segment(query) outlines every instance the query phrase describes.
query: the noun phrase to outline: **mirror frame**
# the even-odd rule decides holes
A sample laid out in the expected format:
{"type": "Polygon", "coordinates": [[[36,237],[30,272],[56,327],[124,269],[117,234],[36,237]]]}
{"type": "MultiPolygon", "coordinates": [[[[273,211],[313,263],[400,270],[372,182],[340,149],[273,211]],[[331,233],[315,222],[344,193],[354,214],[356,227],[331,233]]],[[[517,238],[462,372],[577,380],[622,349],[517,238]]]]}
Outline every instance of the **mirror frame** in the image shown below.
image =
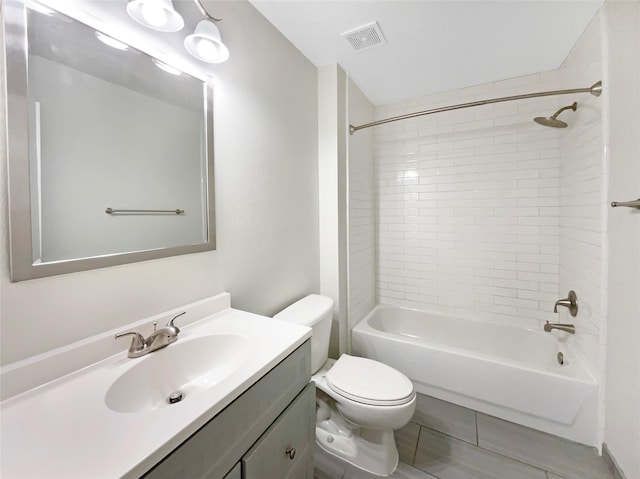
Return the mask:
{"type": "Polygon", "coordinates": [[[6,118],[8,203],[9,207],[10,266],[12,282],[101,268],[179,255],[215,250],[214,166],[213,117],[213,84],[209,77],[195,77],[203,82],[204,92],[205,132],[207,196],[206,200],[207,216],[207,242],[196,244],[120,253],[107,254],[99,256],[33,264],[29,165],[27,64],[28,60],[27,9],[23,0],[4,0],[3,10],[6,84],[6,118]]]}

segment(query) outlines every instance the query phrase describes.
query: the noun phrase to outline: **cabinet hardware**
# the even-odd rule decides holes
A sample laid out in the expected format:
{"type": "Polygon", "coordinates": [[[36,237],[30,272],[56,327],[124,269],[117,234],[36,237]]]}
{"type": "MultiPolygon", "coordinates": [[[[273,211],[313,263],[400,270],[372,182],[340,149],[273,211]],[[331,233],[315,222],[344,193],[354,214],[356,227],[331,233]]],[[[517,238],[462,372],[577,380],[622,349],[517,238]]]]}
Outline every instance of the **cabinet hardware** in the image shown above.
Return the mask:
{"type": "Polygon", "coordinates": [[[288,459],[293,460],[295,457],[296,453],[296,449],[292,447],[288,447],[285,452],[285,454],[290,458],[288,459]]]}

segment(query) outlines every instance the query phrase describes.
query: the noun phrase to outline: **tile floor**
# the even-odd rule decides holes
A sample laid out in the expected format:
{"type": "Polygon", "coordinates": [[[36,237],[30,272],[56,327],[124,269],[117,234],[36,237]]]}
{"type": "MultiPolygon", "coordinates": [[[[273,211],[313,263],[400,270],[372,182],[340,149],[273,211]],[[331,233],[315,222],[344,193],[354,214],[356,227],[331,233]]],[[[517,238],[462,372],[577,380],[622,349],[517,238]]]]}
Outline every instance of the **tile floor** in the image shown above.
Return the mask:
{"type": "MultiPolygon", "coordinates": [[[[554,436],[521,426],[427,396],[419,395],[416,411],[411,423],[395,433],[401,463],[391,478],[396,479],[613,479],[604,461],[597,453],[596,449],[571,442],[554,436]]],[[[372,479],[377,478],[354,467],[341,465],[330,456],[317,448],[315,473],[316,479],[372,479]]]]}

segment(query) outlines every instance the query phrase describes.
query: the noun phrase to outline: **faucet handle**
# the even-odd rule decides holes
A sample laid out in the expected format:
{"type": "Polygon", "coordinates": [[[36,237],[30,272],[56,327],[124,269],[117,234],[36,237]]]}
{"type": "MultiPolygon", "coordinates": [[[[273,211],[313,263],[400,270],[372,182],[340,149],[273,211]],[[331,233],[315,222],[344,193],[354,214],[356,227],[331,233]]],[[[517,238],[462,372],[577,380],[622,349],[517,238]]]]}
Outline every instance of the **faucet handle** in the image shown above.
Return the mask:
{"type": "Polygon", "coordinates": [[[145,338],[139,333],[135,331],[129,331],[127,332],[118,333],[115,335],[115,339],[125,336],[129,335],[133,335],[132,341],[128,352],[137,352],[145,348],[145,338]]]}
{"type": "Polygon", "coordinates": [[[186,311],[184,311],[175,316],[168,322],[166,326],[174,328],[177,335],[180,331],[180,329],[176,326],[174,324],[174,320],[181,316],[186,314],[186,311]]]}

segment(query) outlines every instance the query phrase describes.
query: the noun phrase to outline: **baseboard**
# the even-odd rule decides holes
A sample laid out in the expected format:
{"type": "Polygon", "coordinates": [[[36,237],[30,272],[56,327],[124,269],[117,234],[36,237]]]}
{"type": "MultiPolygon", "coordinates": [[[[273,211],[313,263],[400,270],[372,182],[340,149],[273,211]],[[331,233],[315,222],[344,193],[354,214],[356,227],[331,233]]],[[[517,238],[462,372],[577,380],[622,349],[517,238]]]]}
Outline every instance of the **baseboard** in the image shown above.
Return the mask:
{"type": "Polygon", "coordinates": [[[602,457],[609,469],[612,474],[614,479],[627,479],[625,475],[617,463],[615,459],[611,453],[606,443],[603,443],[602,448],[602,457]]]}

